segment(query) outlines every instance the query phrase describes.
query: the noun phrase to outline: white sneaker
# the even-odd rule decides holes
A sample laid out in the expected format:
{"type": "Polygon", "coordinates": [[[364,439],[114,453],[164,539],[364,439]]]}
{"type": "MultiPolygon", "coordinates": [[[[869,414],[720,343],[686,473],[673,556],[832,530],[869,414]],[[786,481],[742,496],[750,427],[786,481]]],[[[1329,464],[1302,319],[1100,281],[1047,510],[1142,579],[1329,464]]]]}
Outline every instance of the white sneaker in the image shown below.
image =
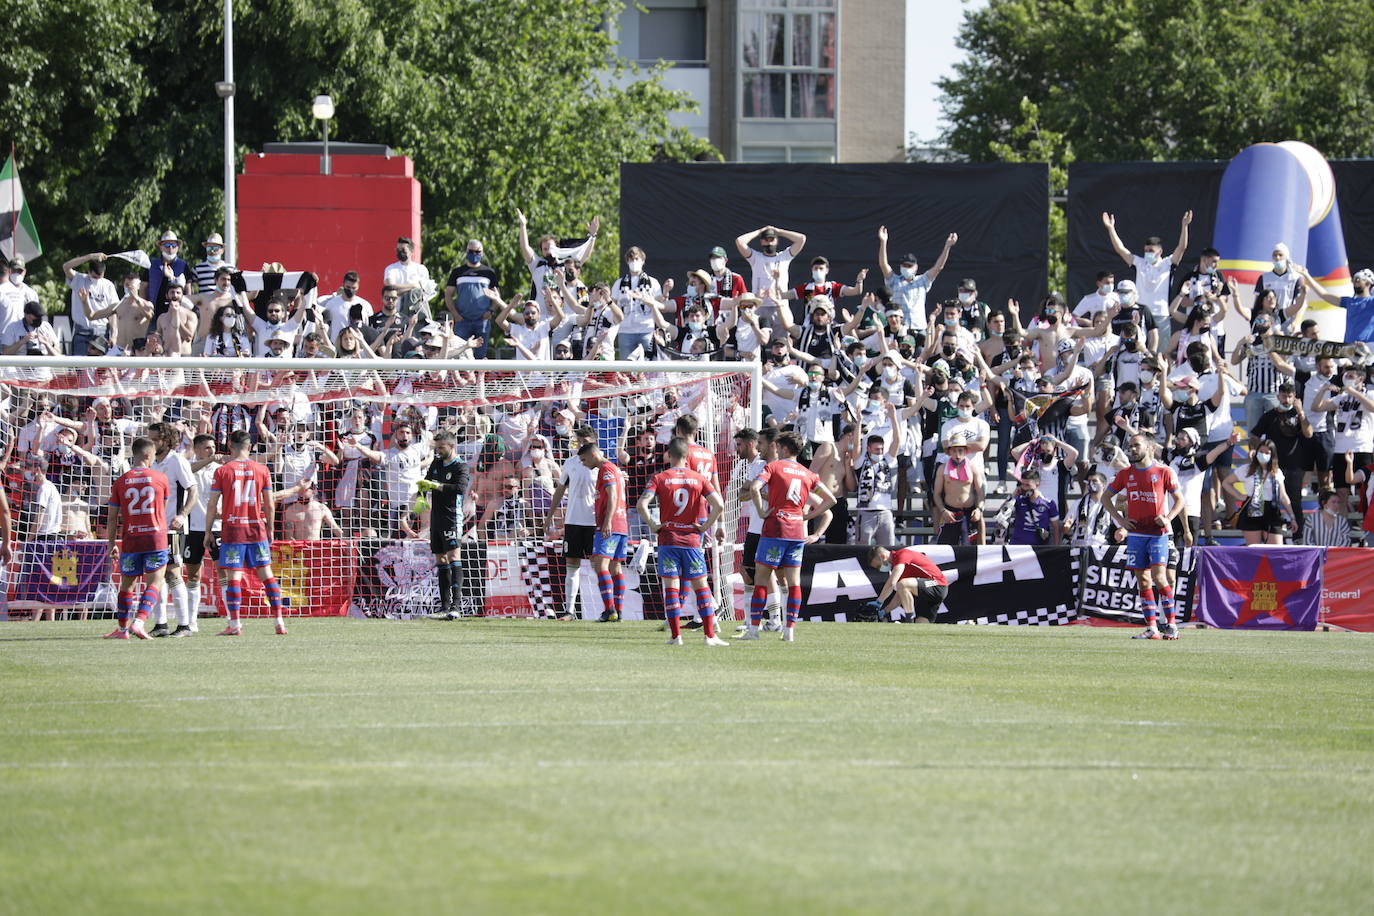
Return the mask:
{"type": "Polygon", "coordinates": [[[781,637],[781,641],[790,643],[794,641],[794,627],[788,627],[783,630],[781,637]]]}
{"type": "Polygon", "coordinates": [[[777,618],[770,618],[763,623],[762,628],[764,632],[780,632],[783,628],[781,620],[777,618]]]}
{"type": "Polygon", "coordinates": [[[675,645],[679,646],[683,645],[683,641],[681,635],[677,636],[671,636],[667,639],[666,644],[669,645],[675,645]]]}
{"type": "Polygon", "coordinates": [[[728,646],[729,643],[716,637],[707,637],[703,643],[707,646],[728,646]]]}
{"type": "Polygon", "coordinates": [[[735,638],[739,640],[747,640],[756,641],[761,639],[760,634],[758,629],[750,626],[742,633],[738,634],[735,638]]]}

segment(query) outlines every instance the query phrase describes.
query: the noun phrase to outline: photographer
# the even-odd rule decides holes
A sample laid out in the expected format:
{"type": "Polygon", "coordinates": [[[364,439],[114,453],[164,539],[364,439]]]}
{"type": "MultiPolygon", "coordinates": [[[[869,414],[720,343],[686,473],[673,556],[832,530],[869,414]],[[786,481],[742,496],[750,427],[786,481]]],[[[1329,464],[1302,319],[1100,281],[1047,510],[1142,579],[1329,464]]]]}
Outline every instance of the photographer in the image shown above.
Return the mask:
{"type": "Polygon", "coordinates": [[[56,356],[61,354],[56,333],[46,319],[46,315],[41,304],[36,302],[26,302],[23,307],[22,317],[8,326],[0,336],[0,343],[7,355],[46,356],[56,356]]]}
{"type": "Polygon", "coordinates": [[[1015,545],[1058,545],[1061,537],[1061,523],[1058,503],[1041,495],[1039,488],[1040,474],[1033,468],[1023,473],[1017,488],[1007,544],[1015,545]]]}

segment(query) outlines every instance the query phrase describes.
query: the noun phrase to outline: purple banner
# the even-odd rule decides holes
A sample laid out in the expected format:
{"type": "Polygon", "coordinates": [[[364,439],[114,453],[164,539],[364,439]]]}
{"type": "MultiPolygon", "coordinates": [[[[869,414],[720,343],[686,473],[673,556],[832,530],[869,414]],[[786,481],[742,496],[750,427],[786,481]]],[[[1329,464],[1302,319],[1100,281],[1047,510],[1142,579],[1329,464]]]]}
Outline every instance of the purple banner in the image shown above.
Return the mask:
{"type": "Polygon", "coordinates": [[[1198,618],[1205,624],[1220,628],[1248,628],[1290,630],[1314,630],[1317,624],[1322,593],[1322,571],[1325,550],[1320,548],[1250,546],[1246,547],[1216,547],[1198,551],[1197,575],[1199,598],[1198,618]]]}
{"type": "Polygon", "coordinates": [[[94,602],[99,586],[109,580],[110,568],[106,543],[102,541],[36,541],[19,545],[9,593],[9,606],[23,606],[27,603],[57,606],[88,604],[94,602]]]}

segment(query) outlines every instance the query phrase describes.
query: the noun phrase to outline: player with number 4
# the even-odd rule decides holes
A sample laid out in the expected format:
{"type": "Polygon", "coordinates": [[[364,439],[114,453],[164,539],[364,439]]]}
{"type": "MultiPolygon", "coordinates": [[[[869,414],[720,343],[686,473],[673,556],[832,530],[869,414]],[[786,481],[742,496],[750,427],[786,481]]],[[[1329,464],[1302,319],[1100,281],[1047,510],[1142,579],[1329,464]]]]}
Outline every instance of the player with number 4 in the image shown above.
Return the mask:
{"type": "Polygon", "coordinates": [[[168,559],[168,529],[165,509],[170,486],[164,474],[150,467],[156,447],[149,438],[139,437],[131,445],[131,469],[116,480],[111,489],[108,529],[108,549],[120,572],[120,583],[117,613],[118,625],[106,638],[128,640],[131,634],[140,639],[150,638],[142,623],[158,605],[168,559]],[[140,577],[144,580],[144,588],[135,605],[134,587],[140,577]],[[116,534],[122,530],[122,538],[118,551],[115,546],[116,534]]]}
{"type": "Polygon", "coordinates": [[[657,569],[663,588],[665,612],[670,630],[669,645],[682,645],[680,618],[681,613],[680,580],[685,580],[695,594],[704,629],[706,646],[728,646],[716,634],[714,598],[708,584],[708,570],[702,544],[702,534],[712,529],[724,511],[724,503],[711,478],[689,467],[690,445],[686,438],[674,437],[666,448],[670,468],[653,475],[638,503],[640,515],[658,536],[657,569]],[[650,514],[649,506],[656,499],[659,506],[658,519],[650,514]]]}
{"type": "Polygon", "coordinates": [[[784,642],[793,642],[795,624],[800,615],[802,602],[801,567],[804,545],[817,542],[829,525],[836,497],[814,472],[795,461],[804,446],[800,436],[792,431],[777,435],[774,443],[777,459],[769,463],[751,486],[752,500],[765,518],[756,559],[758,574],[751,602],[749,627],[736,638],[756,641],[769,594],[775,580],[787,585],[786,623],[782,636],[784,642]],[[815,534],[808,531],[808,522],[819,519],[815,534]]]}
{"type": "Polygon", "coordinates": [[[275,509],[268,470],[265,466],[248,458],[251,442],[248,431],[236,430],[228,438],[229,460],[214,471],[205,522],[207,550],[214,550],[218,541],[217,564],[225,574],[224,599],[228,626],[218,635],[235,637],[241,634],[242,581],[244,569],[252,569],[263,585],[263,591],[275,618],[275,630],[278,635],[286,635],[281,590],[271,568],[271,538],[275,509]],[[216,521],[221,519],[222,506],[222,530],[217,537],[214,533],[216,521]]]}

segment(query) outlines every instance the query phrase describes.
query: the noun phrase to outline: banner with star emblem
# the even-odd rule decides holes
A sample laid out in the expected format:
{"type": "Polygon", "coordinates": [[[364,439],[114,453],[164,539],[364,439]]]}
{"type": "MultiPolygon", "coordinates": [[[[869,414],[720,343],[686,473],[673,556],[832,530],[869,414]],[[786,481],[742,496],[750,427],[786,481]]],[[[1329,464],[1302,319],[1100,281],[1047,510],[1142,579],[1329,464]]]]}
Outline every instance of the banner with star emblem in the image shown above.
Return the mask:
{"type": "Polygon", "coordinates": [[[76,541],[44,540],[25,543],[17,547],[14,566],[19,572],[10,579],[8,606],[14,609],[91,605],[95,603],[99,586],[110,574],[110,563],[105,541],[76,541]]]}
{"type": "Polygon", "coordinates": [[[1198,551],[1197,580],[1199,597],[1198,618],[1207,625],[1220,628],[1248,628],[1286,630],[1315,630],[1322,599],[1324,548],[1250,546],[1246,547],[1219,547],[1198,551]]]}

